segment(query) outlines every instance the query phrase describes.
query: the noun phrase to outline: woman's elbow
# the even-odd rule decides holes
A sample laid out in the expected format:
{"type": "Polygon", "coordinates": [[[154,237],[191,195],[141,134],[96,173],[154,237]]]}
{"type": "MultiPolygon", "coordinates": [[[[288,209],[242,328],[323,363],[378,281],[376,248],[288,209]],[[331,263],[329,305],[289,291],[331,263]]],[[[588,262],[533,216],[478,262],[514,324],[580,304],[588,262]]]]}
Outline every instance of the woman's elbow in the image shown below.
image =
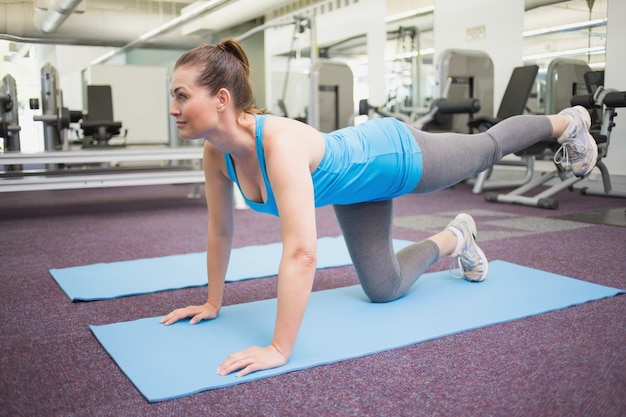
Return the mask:
{"type": "Polygon", "coordinates": [[[315,250],[305,249],[301,249],[303,250],[298,250],[293,253],[292,258],[295,262],[303,268],[311,269],[315,269],[317,265],[317,255],[315,250]]]}

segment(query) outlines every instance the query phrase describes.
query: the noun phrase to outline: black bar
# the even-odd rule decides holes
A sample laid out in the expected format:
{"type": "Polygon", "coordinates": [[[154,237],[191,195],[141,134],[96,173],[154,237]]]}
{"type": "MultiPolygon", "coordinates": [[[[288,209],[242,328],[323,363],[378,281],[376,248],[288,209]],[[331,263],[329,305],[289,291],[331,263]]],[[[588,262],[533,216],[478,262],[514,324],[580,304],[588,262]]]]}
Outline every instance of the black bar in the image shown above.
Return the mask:
{"type": "Polygon", "coordinates": [[[603,104],[611,108],[626,107],[626,91],[621,91],[619,92],[615,92],[607,93],[603,100],[603,104]]]}

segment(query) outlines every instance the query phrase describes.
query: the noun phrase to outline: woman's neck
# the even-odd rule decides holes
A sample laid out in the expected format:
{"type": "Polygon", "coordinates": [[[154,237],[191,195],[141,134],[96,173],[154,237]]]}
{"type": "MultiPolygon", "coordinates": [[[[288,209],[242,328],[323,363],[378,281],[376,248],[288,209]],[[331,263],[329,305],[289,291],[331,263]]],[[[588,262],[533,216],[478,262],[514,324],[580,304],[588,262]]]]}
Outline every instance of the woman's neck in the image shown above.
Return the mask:
{"type": "Polygon", "coordinates": [[[220,126],[205,139],[223,152],[228,153],[238,159],[244,159],[252,153],[255,153],[256,143],[255,135],[256,123],[254,115],[241,112],[237,115],[224,113],[220,116],[221,120],[220,126]]]}

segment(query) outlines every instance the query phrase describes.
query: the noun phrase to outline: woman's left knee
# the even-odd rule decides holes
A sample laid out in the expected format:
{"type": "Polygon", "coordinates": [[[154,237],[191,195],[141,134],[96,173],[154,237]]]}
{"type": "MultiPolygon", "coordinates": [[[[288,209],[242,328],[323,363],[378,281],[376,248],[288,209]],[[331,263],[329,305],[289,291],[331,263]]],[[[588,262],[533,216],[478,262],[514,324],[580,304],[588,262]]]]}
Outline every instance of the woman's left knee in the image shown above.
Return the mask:
{"type": "Polygon", "coordinates": [[[385,303],[393,301],[399,298],[401,295],[396,293],[398,292],[394,290],[393,291],[389,290],[379,289],[370,289],[363,287],[364,291],[371,302],[376,303],[385,303]]]}

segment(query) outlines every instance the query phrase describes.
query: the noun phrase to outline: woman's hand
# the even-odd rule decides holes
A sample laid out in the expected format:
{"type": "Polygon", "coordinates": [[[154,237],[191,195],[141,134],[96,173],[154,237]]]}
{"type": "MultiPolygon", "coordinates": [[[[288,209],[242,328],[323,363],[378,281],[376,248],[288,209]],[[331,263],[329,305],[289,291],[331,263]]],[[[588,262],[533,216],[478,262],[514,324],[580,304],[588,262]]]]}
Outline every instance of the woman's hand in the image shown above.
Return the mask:
{"type": "Polygon", "coordinates": [[[190,324],[195,324],[202,320],[208,320],[216,318],[220,310],[208,302],[198,306],[189,306],[177,309],[171,312],[160,320],[160,323],[167,325],[172,324],[184,318],[191,317],[190,324]]]}
{"type": "Polygon", "coordinates": [[[240,377],[256,371],[282,366],[287,363],[287,359],[282,355],[274,345],[270,345],[264,348],[254,346],[228,356],[217,369],[216,373],[220,375],[227,375],[235,371],[240,370],[236,375],[240,377]]]}

